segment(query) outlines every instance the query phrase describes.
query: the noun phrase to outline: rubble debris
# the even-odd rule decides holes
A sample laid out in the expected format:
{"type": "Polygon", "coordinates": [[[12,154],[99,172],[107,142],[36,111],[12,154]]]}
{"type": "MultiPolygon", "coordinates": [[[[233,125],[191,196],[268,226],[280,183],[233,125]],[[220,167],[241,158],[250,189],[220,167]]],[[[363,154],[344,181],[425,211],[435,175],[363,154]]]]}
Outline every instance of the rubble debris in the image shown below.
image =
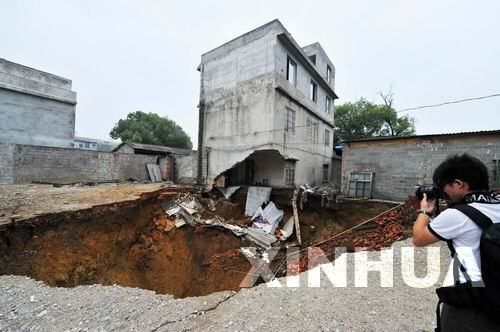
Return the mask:
{"type": "Polygon", "coordinates": [[[186,194],[183,198],[173,201],[168,201],[161,204],[162,208],[169,217],[174,217],[176,221],[175,224],[178,228],[183,226],[188,223],[193,226],[195,222],[200,220],[200,212],[204,211],[203,206],[197,201],[195,197],[191,196],[190,194],[186,194]]]}
{"type": "Polygon", "coordinates": [[[258,209],[264,203],[269,202],[272,188],[266,187],[252,187],[252,186],[248,188],[246,204],[245,209],[245,216],[253,216],[258,209]]]}
{"type": "Polygon", "coordinates": [[[242,236],[248,234],[247,228],[243,228],[236,225],[233,225],[224,223],[222,226],[227,229],[232,231],[235,235],[240,236],[242,236]]]}
{"type": "Polygon", "coordinates": [[[219,186],[215,187],[222,193],[225,198],[225,199],[229,199],[239,188],[240,190],[240,186],[234,186],[225,188],[223,187],[217,187],[219,186]]]}
{"type": "Polygon", "coordinates": [[[286,240],[290,237],[293,232],[294,226],[294,216],[291,216],[288,220],[283,228],[278,230],[279,234],[280,234],[279,238],[281,241],[285,241],[286,240]]]}
{"type": "Polygon", "coordinates": [[[159,165],[155,164],[146,164],[146,165],[151,182],[160,182],[162,181],[161,176],[159,165]]]}
{"type": "MultiPolygon", "coordinates": [[[[299,205],[300,210],[302,211],[304,208],[307,202],[307,198],[308,194],[310,194],[314,193],[314,190],[308,185],[310,184],[305,183],[305,184],[300,186],[299,205]]],[[[295,196],[296,198],[296,194],[294,191],[295,196]]]]}
{"type": "Polygon", "coordinates": [[[263,210],[260,206],[251,219],[253,222],[253,226],[264,230],[268,234],[274,234],[275,230],[282,219],[284,214],[284,211],[277,209],[273,202],[269,202],[269,203],[263,210]]]}
{"type": "Polygon", "coordinates": [[[263,230],[258,228],[246,228],[246,239],[247,239],[251,241],[264,248],[268,248],[272,246],[271,245],[277,241],[276,237],[267,233],[263,230]]]}
{"type": "Polygon", "coordinates": [[[216,210],[216,206],[214,200],[210,198],[207,198],[209,199],[205,199],[207,200],[207,204],[210,211],[215,212],[216,210]]]}
{"type": "Polygon", "coordinates": [[[308,196],[313,196],[321,198],[321,207],[327,207],[331,206],[331,203],[337,201],[337,196],[340,195],[340,187],[328,184],[323,184],[320,186],[312,187],[307,184],[300,186],[299,201],[299,207],[302,212],[308,200],[308,196]]]}

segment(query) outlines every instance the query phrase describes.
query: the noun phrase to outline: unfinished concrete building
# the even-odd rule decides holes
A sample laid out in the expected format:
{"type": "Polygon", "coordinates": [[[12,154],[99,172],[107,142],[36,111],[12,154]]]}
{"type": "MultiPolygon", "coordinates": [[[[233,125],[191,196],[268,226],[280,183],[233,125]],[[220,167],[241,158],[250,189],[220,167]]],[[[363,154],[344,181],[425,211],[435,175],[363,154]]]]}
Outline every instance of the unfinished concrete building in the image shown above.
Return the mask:
{"type": "Polygon", "coordinates": [[[72,84],[71,80],[5,60],[0,58],[0,142],[5,143],[25,144],[41,146],[64,147],[68,148],[72,147],[75,130],[75,116],[76,94],[71,88],[72,84]]]}
{"type": "Polygon", "coordinates": [[[202,55],[199,69],[201,76],[199,115],[198,182],[210,187],[219,176],[224,176],[224,185],[266,185],[276,187],[288,187],[305,183],[315,185],[328,181],[332,163],[333,147],[333,102],[338,98],[334,90],[335,67],[318,42],[301,48],[278,20],[274,20],[202,55]]]}

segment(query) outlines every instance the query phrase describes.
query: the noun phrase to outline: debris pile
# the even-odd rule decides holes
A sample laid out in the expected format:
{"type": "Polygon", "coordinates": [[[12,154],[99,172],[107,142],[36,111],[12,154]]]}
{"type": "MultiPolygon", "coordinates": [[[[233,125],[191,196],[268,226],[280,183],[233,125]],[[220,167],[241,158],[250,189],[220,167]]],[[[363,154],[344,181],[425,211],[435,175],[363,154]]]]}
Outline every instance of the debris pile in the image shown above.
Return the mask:
{"type": "MultiPolygon", "coordinates": [[[[245,209],[245,214],[253,217],[246,219],[246,225],[234,225],[231,219],[226,221],[221,215],[213,215],[213,217],[205,218],[203,212],[207,210],[213,211],[215,204],[212,199],[204,200],[204,203],[209,206],[206,209],[195,196],[191,194],[187,194],[182,198],[172,201],[165,202],[161,205],[165,213],[169,217],[153,221],[155,228],[153,231],[153,238],[160,238],[163,232],[169,231],[174,227],[178,228],[188,224],[194,227],[219,227],[224,228],[232,232],[239,237],[243,236],[248,240],[256,244],[261,248],[266,249],[270,247],[279,240],[284,241],[290,236],[293,231],[293,223],[288,222],[283,229],[278,229],[279,224],[283,218],[284,212],[276,207],[274,203],[269,200],[272,188],[264,187],[249,187],[247,198],[247,203],[245,209]]],[[[236,191],[239,187],[232,187],[226,193],[230,192],[229,196],[236,191]]]]}
{"type": "Polygon", "coordinates": [[[295,257],[288,258],[289,263],[287,267],[287,274],[292,275],[297,274],[320,264],[325,263],[325,255],[334,260],[334,251],[336,247],[346,247],[348,251],[366,250],[367,251],[377,251],[385,247],[389,246],[396,241],[403,239],[407,230],[403,224],[403,216],[406,205],[393,210],[389,211],[368,223],[356,229],[350,230],[337,236],[328,236],[318,239],[311,243],[307,243],[308,249],[294,255],[295,257]],[[299,255],[298,259],[295,255],[299,255]]]}
{"type": "Polygon", "coordinates": [[[302,211],[305,207],[309,197],[315,197],[319,199],[321,203],[320,204],[321,207],[332,207],[337,202],[337,198],[340,194],[340,187],[329,184],[323,184],[320,186],[312,187],[307,183],[301,186],[300,185],[299,200],[299,207],[302,211]]]}

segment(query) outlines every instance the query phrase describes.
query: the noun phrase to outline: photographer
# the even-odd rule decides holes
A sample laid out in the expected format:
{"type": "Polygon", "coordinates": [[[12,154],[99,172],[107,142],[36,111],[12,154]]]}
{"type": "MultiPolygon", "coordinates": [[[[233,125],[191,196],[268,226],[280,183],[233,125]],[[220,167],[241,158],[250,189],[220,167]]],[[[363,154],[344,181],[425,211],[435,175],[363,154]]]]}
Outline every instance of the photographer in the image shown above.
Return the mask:
{"type": "Polygon", "coordinates": [[[445,331],[500,331],[500,323],[496,321],[499,311],[494,319],[482,299],[485,293],[481,270],[481,262],[480,243],[483,230],[469,217],[459,210],[460,205],[466,204],[475,208],[494,223],[500,223],[500,199],[489,191],[487,167],[476,158],[464,154],[450,157],[440,164],[435,171],[433,177],[434,187],[432,189],[424,188],[418,216],[413,227],[413,242],[415,246],[426,246],[441,240],[447,242],[453,256],[449,270],[455,272],[448,274],[444,282],[447,287],[438,288],[437,292],[440,300],[443,304],[440,317],[438,303],[438,329],[445,331]],[[433,219],[439,196],[451,201],[448,208],[433,219]],[[475,287],[479,282],[483,287],[475,287]]]}

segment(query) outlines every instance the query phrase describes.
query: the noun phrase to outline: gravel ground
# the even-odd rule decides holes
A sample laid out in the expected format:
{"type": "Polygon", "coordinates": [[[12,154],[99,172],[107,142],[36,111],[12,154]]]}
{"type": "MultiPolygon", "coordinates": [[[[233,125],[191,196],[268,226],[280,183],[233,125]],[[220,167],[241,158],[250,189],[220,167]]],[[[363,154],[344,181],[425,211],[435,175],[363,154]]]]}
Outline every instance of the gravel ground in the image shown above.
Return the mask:
{"type": "MultiPolygon", "coordinates": [[[[394,247],[383,251],[393,250],[394,264],[385,264],[382,268],[387,272],[393,271],[393,287],[380,287],[380,273],[368,273],[368,287],[354,287],[354,263],[363,253],[346,254],[347,266],[347,287],[335,287],[323,276],[321,288],[307,287],[306,273],[300,275],[300,287],[270,287],[265,284],[238,292],[221,292],[202,297],[179,299],[145,290],[115,286],[81,286],[74,288],[52,288],[29,278],[17,276],[0,276],[0,331],[109,331],[120,330],[181,331],[190,330],[217,331],[221,330],[240,331],[274,330],[317,331],[430,331],[434,328],[436,299],[435,285],[424,288],[409,287],[403,281],[401,270],[401,247],[412,247],[410,240],[394,243],[394,247]]],[[[425,277],[427,266],[427,248],[415,250],[415,272],[418,277],[425,277]]],[[[447,272],[448,256],[446,245],[437,245],[440,251],[440,261],[432,260],[431,265],[440,267],[439,285],[447,272]]],[[[373,252],[368,254],[371,262],[380,259],[380,252],[373,252]]],[[[277,281],[284,285],[287,281],[282,278],[277,281]]]]}

